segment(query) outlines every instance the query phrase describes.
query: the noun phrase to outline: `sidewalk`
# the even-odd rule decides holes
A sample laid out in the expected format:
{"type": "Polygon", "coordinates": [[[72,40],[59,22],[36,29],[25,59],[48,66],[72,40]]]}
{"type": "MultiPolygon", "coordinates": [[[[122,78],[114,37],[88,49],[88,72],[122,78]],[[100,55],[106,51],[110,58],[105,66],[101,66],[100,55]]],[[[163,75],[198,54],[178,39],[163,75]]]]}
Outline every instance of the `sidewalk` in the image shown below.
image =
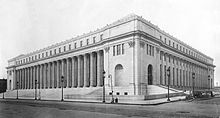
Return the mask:
{"type": "MultiPolygon", "coordinates": [[[[119,98],[118,103],[113,103],[116,104],[133,105],[157,105],[167,103],[174,102],[182,100],[186,99],[185,98],[185,96],[179,96],[175,97],[171,97],[169,102],[168,100],[167,102],[167,98],[158,99],[150,100],[120,100],[119,98]]],[[[65,99],[63,100],[69,102],[73,102],[90,103],[98,103],[108,104],[112,104],[111,101],[107,100],[106,99],[105,103],[101,100],[93,100],[77,99],[65,99]]],[[[56,99],[42,98],[44,99],[40,98],[42,99],[37,101],[61,101],[61,99],[60,98],[56,99]]],[[[26,97],[19,97],[18,100],[20,99],[21,100],[34,100],[32,101],[36,100],[34,98],[26,97]]],[[[16,97],[5,97],[6,101],[8,99],[17,100],[16,97]]],[[[2,94],[0,94],[0,99],[2,99],[2,94]]]]}

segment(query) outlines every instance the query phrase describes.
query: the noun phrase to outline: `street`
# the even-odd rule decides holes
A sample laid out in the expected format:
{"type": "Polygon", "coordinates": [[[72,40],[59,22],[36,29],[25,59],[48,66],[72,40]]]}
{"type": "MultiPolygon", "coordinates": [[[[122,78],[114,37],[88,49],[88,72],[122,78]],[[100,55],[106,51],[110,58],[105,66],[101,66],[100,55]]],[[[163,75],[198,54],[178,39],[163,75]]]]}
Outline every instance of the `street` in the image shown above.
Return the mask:
{"type": "Polygon", "coordinates": [[[158,105],[131,105],[113,104],[91,103],[68,102],[52,101],[41,101],[27,100],[5,99],[0,99],[0,118],[59,118],[63,117],[68,118],[77,118],[75,117],[82,118],[128,118],[126,117],[133,118],[141,117],[154,118],[185,118],[183,117],[192,118],[205,118],[220,117],[220,108],[219,106],[220,102],[220,98],[211,98],[213,99],[204,100],[186,101],[174,102],[158,105]]]}

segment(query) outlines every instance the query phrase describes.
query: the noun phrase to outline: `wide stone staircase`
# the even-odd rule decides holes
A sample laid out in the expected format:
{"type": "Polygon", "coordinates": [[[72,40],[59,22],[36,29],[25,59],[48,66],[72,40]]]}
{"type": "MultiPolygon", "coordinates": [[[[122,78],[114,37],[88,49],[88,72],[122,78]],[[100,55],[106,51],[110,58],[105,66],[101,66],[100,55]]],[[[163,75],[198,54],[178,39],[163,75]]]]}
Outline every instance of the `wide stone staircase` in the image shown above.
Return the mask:
{"type": "MultiPolygon", "coordinates": [[[[146,101],[147,100],[153,99],[166,98],[168,94],[168,88],[167,86],[159,85],[148,85],[147,88],[147,95],[145,97],[146,101]]],[[[183,91],[175,89],[170,87],[169,90],[169,96],[172,97],[180,96],[184,96],[186,95],[183,91]]]]}

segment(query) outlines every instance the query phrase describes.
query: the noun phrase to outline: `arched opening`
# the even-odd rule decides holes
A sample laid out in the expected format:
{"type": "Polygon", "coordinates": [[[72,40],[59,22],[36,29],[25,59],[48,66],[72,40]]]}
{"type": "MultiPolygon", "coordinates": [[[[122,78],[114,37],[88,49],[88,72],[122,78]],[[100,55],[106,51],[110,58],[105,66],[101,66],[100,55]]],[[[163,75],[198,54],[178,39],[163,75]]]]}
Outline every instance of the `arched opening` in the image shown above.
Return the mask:
{"type": "Polygon", "coordinates": [[[125,83],[123,76],[124,72],[123,71],[123,66],[121,64],[117,64],[119,65],[116,65],[115,70],[115,86],[121,86],[125,85],[126,81],[125,83]]]}
{"type": "Polygon", "coordinates": [[[148,85],[152,85],[153,83],[153,73],[152,75],[153,71],[153,68],[151,64],[149,65],[148,66],[148,85]]]}

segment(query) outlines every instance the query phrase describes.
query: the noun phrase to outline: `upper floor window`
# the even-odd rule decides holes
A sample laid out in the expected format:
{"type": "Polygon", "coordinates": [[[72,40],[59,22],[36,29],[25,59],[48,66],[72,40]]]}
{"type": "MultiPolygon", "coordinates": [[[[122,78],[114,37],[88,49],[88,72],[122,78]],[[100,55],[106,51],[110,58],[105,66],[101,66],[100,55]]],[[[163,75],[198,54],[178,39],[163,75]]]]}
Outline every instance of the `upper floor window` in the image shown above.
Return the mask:
{"type": "Polygon", "coordinates": [[[61,53],[61,48],[59,48],[59,53],[61,53]]]}
{"type": "Polygon", "coordinates": [[[66,46],[64,46],[64,53],[66,50],[66,46]]]}
{"type": "Polygon", "coordinates": [[[56,49],[54,49],[54,54],[56,54],[56,49]]]}
{"type": "Polygon", "coordinates": [[[103,34],[100,35],[100,40],[103,40],[103,34]]]}
{"type": "Polygon", "coordinates": [[[50,50],[50,57],[52,54],[52,50],[50,50]]]}
{"type": "Polygon", "coordinates": [[[75,42],[74,44],[74,48],[76,49],[77,48],[77,44],[75,42]]]}
{"type": "Polygon", "coordinates": [[[89,39],[87,39],[86,43],[87,41],[87,46],[89,43],[89,39]]]}
{"type": "Polygon", "coordinates": [[[40,59],[40,54],[38,54],[38,59],[40,59]]]}
{"type": "Polygon", "coordinates": [[[164,41],[166,45],[166,37],[164,40],[164,41]]]}
{"type": "Polygon", "coordinates": [[[122,54],[124,54],[124,44],[122,44],[122,54]]]}
{"type": "Polygon", "coordinates": [[[162,36],[160,36],[160,39],[162,39],[162,36]]]}
{"type": "Polygon", "coordinates": [[[81,40],[80,43],[80,47],[82,47],[83,42],[81,40]]]}
{"type": "Polygon", "coordinates": [[[95,43],[95,41],[96,37],[93,37],[93,43],[95,43]]]}
{"type": "Polygon", "coordinates": [[[171,41],[169,39],[169,47],[171,45],[171,41]]]}
{"type": "Polygon", "coordinates": [[[48,52],[46,52],[46,58],[48,56],[48,52]]]}
{"type": "Polygon", "coordinates": [[[113,56],[115,56],[115,46],[113,46],[113,56]]]}
{"type": "Polygon", "coordinates": [[[35,55],[35,61],[37,59],[37,55],[35,55]]]}
{"type": "Polygon", "coordinates": [[[178,44],[176,44],[176,48],[178,49],[178,44]]]}
{"type": "Polygon", "coordinates": [[[173,48],[175,48],[175,45],[173,41],[173,48]]]}
{"type": "Polygon", "coordinates": [[[69,44],[69,50],[71,50],[71,44],[69,44]]]}
{"type": "Polygon", "coordinates": [[[44,58],[44,53],[42,53],[42,58],[44,58]]]}
{"type": "Polygon", "coordinates": [[[119,45],[121,44],[117,45],[117,55],[120,55],[121,53],[121,45],[119,45]]]}

